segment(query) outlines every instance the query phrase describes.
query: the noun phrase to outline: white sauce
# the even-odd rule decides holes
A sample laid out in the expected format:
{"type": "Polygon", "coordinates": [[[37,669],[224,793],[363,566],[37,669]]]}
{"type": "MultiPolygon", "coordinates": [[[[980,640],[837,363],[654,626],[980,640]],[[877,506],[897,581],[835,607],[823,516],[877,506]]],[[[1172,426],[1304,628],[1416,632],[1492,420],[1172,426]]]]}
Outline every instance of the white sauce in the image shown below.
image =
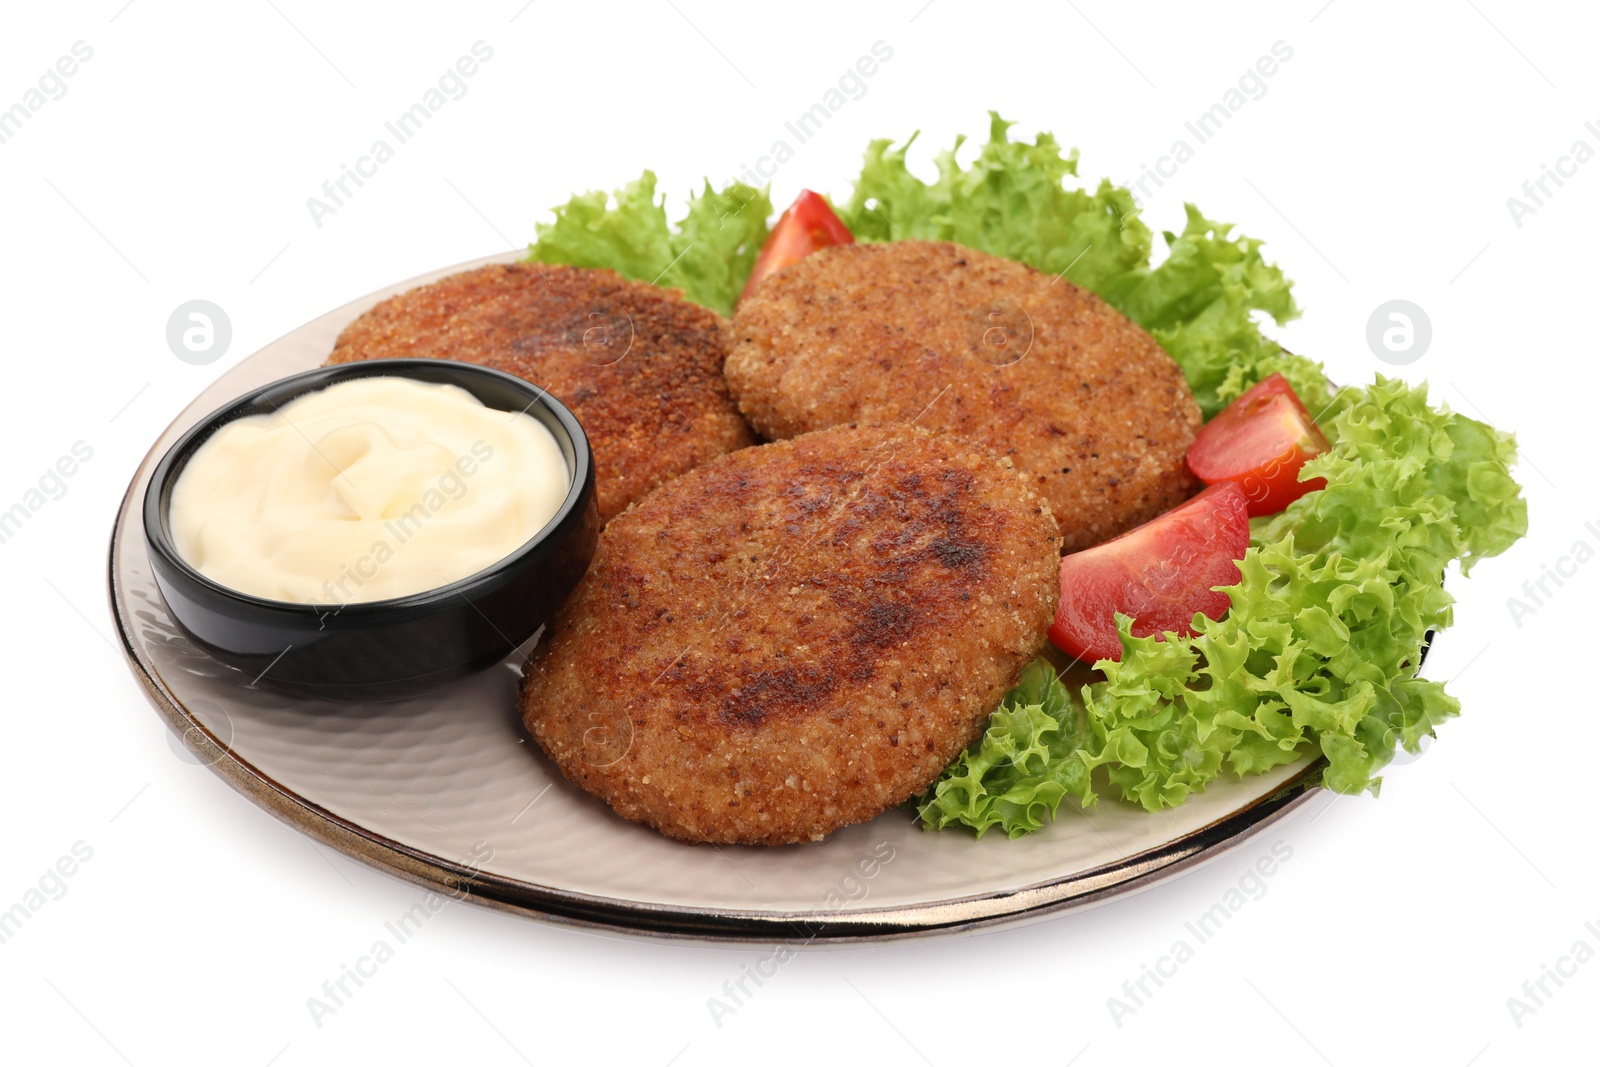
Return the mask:
{"type": "Polygon", "coordinates": [[[170,530],[179,555],[206,577],[234,590],[273,600],[315,604],[338,604],[385,599],[427,591],[469,576],[503,559],[533,537],[560,510],[572,477],[553,434],[529,414],[493,410],[459,387],[392,377],[350,379],[295,399],[275,413],[238,418],[221,427],[192,455],[172,490],[170,530]]]}

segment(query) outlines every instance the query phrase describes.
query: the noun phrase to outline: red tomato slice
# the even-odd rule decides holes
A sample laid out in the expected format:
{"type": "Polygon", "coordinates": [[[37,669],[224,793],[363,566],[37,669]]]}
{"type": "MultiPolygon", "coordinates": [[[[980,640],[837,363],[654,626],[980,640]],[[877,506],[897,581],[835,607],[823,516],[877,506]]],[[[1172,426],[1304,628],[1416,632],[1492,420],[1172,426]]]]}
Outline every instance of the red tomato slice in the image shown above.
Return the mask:
{"type": "Polygon", "coordinates": [[[1202,428],[1189,449],[1187,459],[1190,470],[1208,486],[1230,481],[1239,485],[1248,499],[1250,516],[1271,515],[1281,511],[1300,496],[1326,486],[1325,479],[1299,480],[1300,470],[1308,460],[1329,448],[1327,441],[1288,382],[1280,374],[1273,374],[1248,390],[1202,428]]]}
{"type": "Polygon", "coordinates": [[[1065,556],[1060,564],[1061,596],[1049,639],[1061,650],[1088,663],[1103,659],[1120,661],[1122,650],[1114,616],[1118,611],[1133,618],[1132,635],[1140,637],[1169,632],[1193,635],[1192,622],[1197,612],[1218,620],[1232,604],[1228,596],[1213,587],[1234,585],[1241,579],[1236,561],[1243,558],[1250,539],[1246,496],[1235,483],[1225,482],[1210,488],[1153,520],[1101,545],[1065,556]]]}
{"type": "Polygon", "coordinates": [[[853,243],[853,235],[833,211],[824,198],[810,190],[804,190],[792,205],[782,214],[763,245],[740,299],[748,296],[765,277],[801,259],[820,248],[853,243]]]}

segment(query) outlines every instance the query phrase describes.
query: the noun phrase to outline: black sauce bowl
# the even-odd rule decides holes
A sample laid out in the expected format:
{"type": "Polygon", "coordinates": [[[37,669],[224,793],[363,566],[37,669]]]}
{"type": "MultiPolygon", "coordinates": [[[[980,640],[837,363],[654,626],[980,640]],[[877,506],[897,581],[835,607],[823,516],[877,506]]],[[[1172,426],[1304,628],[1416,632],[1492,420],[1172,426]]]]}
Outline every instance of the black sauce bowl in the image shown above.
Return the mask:
{"type": "Polygon", "coordinates": [[[500,662],[539,628],[571,592],[590,563],[600,527],[592,452],[582,428],[567,408],[537,386],[513,376],[477,365],[432,359],[384,359],[329,366],[283,378],[235,399],[186,432],[168,451],[154,470],[144,498],[143,523],[156,584],[180,630],[209,654],[244,673],[240,684],[268,686],[295,696],[346,701],[385,701],[418,695],[500,662]],[[172,489],[195,450],[223,425],[242,416],[271,413],[300,396],[340,382],[377,375],[459,386],[492,409],[527,412],[552,433],[569,467],[569,490],[557,514],[525,544],[489,567],[439,588],[397,598],[332,606],[272,601],[228,588],[202,575],[178,554],[168,522],[172,489]]]}

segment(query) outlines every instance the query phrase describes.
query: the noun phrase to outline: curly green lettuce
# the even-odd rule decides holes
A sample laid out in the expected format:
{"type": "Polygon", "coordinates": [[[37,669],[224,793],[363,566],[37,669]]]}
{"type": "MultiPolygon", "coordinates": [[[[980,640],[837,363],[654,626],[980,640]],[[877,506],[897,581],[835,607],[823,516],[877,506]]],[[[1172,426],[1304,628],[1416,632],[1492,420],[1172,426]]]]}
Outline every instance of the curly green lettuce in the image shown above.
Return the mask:
{"type": "Polygon", "coordinates": [[[1091,802],[1090,767],[1077,755],[1091,741],[1087,721],[1048,661],[1039,659],[1030,664],[993,714],[983,735],[948,767],[917,805],[924,822],[931,830],[959,824],[973,828],[979,837],[998,824],[1012,839],[1039,829],[1053,816],[1064,797],[1073,796],[1083,805],[1091,802]]]}
{"type": "MultiPolygon", "coordinates": [[[[1305,495],[1281,514],[1257,523],[1226,613],[1219,621],[1196,615],[1194,636],[1131,637],[1126,616],[1119,616],[1123,659],[1096,663],[1106,678],[1079,691],[1087,739],[1075,747],[1061,741],[1064,731],[1030,717],[1031,731],[1008,718],[1003,751],[985,735],[947,770],[918,804],[925,827],[966,824],[980,833],[997,825],[1013,836],[1037,829],[1068,793],[1064,789],[1024,812],[1014,804],[1015,771],[1000,765],[1005,752],[1044,753],[1025,765],[1029,780],[1078,782],[1098,768],[1115,795],[1153,811],[1178,805],[1224,773],[1242,777],[1314,755],[1324,759],[1323,784],[1340,793],[1379,792],[1381,771],[1399,746],[1412,752],[1460,707],[1440,682],[1414,677],[1427,635],[1450,624],[1453,599],[1441,586],[1451,561],[1467,572],[1476,561],[1502,552],[1527,531],[1527,506],[1509,470],[1516,456],[1513,438],[1475,420],[1428,405],[1426,388],[1380,377],[1366,390],[1351,390],[1332,422],[1331,449],[1308,463],[1304,476],[1326,478],[1327,488],[1305,495]]],[[[1055,708],[1067,693],[1060,683],[1039,701],[1055,708]]],[[[1075,711],[1057,710],[1051,721],[1072,722],[1075,711]]],[[[1072,794],[1092,803],[1091,789],[1072,794]]]]}
{"type": "Polygon", "coordinates": [[[669,226],[663,200],[656,200],[656,175],[649,170],[609,196],[600,190],[573,196],[567,204],[554,209],[555,221],[536,225],[536,240],[529,247],[529,259],[536,262],[611,269],[628,278],[681,289],[689,299],[729,316],[766,237],[771,206],[767,192],[736,182],[717,192],[706,181],[702,195],[692,198],[686,215],[675,227],[669,226]]]}
{"type": "Polygon", "coordinates": [[[969,168],[961,168],[955,158],[966,138],[934,159],[939,176],[931,185],[912,175],[905,160],[916,134],[896,149],[887,139],[870,143],[860,177],[840,215],[858,241],[880,241],[909,239],[950,241],[1021,262],[1097,291],[1149,262],[1152,234],[1139,218],[1131,192],[1103,180],[1093,192],[1066,186],[1066,179],[1077,177],[1077,152],[1064,157],[1053,135],[1041,132],[1032,145],[1008,140],[1009,123],[991,111],[990,139],[969,168]]]}
{"type": "Polygon", "coordinates": [[[1186,204],[1186,226],[1180,234],[1165,233],[1169,253],[1160,265],[1148,270],[1136,270],[1112,282],[1120,288],[1105,298],[1150,332],[1182,369],[1205,418],[1209,419],[1257,382],[1277,372],[1285,376],[1312,413],[1321,417],[1331,399],[1320,363],[1289,353],[1262,333],[1254,312],[1266,312],[1279,326],[1300,315],[1288,281],[1277,266],[1267,263],[1259,250],[1262,242],[1244,236],[1230,237],[1231,225],[1206,219],[1192,204],[1186,204]]]}

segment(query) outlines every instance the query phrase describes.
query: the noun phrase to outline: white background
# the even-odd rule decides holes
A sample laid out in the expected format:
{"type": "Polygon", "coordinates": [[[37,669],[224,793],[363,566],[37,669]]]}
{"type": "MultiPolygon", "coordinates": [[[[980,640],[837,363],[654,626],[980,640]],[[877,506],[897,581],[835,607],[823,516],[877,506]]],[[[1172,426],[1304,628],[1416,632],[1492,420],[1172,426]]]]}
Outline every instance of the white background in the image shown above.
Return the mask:
{"type": "Polygon", "coordinates": [[[0,1055],[9,1062],[294,1064],[458,1059],[487,1063],[1041,1063],[1519,1064],[1591,1062],[1600,962],[1586,963],[1518,1026],[1506,1002],[1583,939],[1600,951],[1600,870],[1593,843],[1595,692],[1590,603],[1600,589],[1600,562],[1585,563],[1530,616],[1514,619],[1506,600],[1584,541],[1600,548],[1594,469],[1594,236],[1600,228],[1600,159],[1584,166],[1518,227],[1505,201],[1600,123],[1592,8],[1497,1],[1233,3],[1225,16],[1189,4],[961,5],[949,0],[770,8],[692,0],[609,6],[513,1],[453,5],[103,2],[10,6],[0,44],[0,108],[14,103],[80,39],[94,55],[0,151],[0,282],[6,325],[1,507],[10,507],[80,439],[94,455],[0,552],[7,595],[0,910],[12,905],[79,840],[93,855],[0,951],[0,1055]],[[1519,433],[1533,536],[1451,587],[1460,617],[1428,663],[1466,708],[1429,752],[1388,776],[1382,797],[1325,801],[1204,870],[1131,900],[1022,929],[925,942],[803,952],[719,1028],[706,1001],[768,949],[698,946],[571,932],[452,904],[320,1028],[305,1003],[419,894],[312,844],[176,753],[112,645],[103,572],[109,525],[129,476],[157,433],[207,382],[275,336],[381,285],[521,243],[570,191],[611,187],[654,167],[674,209],[704,174],[721,181],[751,163],[880,39],[894,55],[772,181],[780,205],[805,185],[845,196],[868,138],[924,130],[924,151],[986,132],[988,107],[1083,148],[1085,175],[1133,178],[1280,39],[1294,56],[1146,207],[1155,230],[1180,226],[1184,198],[1266,240],[1306,310],[1280,337],[1350,383],[1386,370],[1365,343],[1367,316],[1390,298],[1414,300],[1432,318],[1432,347],[1401,374],[1430,381],[1437,399],[1519,433]],[[494,55],[429,125],[319,229],[305,203],[480,39],[494,55]],[[1106,1006],[1280,839],[1294,851],[1260,896],[1119,1027],[1106,1006]],[[192,367],[168,350],[164,326],[174,307],[198,297],[226,308],[235,336],[220,362],[192,367]]]}

